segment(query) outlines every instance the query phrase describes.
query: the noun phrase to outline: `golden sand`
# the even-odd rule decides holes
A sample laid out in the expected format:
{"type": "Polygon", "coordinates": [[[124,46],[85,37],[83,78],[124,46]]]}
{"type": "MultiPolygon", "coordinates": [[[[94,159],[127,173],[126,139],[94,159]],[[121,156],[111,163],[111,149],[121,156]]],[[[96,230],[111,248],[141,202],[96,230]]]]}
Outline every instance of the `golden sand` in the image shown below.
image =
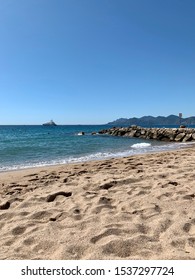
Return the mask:
{"type": "Polygon", "coordinates": [[[40,168],[0,173],[0,259],[130,259],[195,259],[195,148],[191,147],[187,149],[158,153],[133,156],[124,158],[40,168]]]}

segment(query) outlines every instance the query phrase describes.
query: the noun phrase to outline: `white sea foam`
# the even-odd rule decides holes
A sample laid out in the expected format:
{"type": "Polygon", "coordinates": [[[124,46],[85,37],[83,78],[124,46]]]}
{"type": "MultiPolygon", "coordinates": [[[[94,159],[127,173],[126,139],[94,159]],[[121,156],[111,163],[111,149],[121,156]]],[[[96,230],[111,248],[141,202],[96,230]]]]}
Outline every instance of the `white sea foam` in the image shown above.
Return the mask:
{"type": "Polygon", "coordinates": [[[144,148],[151,146],[151,144],[149,143],[136,143],[138,144],[134,144],[130,147],[133,148],[137,149],[144,148]]]}

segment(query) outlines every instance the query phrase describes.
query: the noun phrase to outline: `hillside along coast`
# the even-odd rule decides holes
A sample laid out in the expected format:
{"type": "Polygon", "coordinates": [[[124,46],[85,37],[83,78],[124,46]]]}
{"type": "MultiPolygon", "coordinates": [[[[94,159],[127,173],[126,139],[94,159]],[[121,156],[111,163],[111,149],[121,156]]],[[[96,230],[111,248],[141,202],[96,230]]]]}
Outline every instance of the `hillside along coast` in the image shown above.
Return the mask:
{"type": "Polygon", "coordinates": [[[2,172],[0,178],[0,259],[7,259],[195,259],[195,150],[193,146],[188,148],[172,151],[131,156],[122,158],[62,165],[57,166],[28,169],[17,171],[2,172]]]}

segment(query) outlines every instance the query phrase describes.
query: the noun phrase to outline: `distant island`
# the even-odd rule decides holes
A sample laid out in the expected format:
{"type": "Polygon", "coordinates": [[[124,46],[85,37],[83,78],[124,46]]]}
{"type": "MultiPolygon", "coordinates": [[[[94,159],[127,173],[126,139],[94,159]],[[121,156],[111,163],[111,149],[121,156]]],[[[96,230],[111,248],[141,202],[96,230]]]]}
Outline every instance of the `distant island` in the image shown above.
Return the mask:
{"type": "Polygon", "coordinates": [[[121,118],[116,120],[112,122],[109,122],[108,125],[119,126],[128,126],[135,125],[144,127],[145,126],[156,126],[161,125],[159,126],[165,125],[163,126],[170,125],[177,125],[175,126],[183,125],[187,126],[191,125],[195,125],[195,116],[190,117],[186,118],[181,118],[178,116],[174,115],[170,115],[166,117],[160,116],[156,117],[150,116],[144,116],[140,118],[135,118],[137,117],[131,118],[121,118]]]}
{"type": "Polygon", "coordinates": [[[55,122],[52,120],[48,122],[43,124],[43,126],[57,126],[55,122]]]}

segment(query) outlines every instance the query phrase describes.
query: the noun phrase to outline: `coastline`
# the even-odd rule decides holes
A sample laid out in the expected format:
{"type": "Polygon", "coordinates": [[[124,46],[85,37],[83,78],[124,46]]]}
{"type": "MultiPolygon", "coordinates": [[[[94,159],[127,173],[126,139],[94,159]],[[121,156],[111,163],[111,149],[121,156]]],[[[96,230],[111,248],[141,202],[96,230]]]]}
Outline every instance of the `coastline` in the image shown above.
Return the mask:
{"type": "Polygon", "coordinates": [[[68,165],[75,164],[80,164],[88,162],[92,162],[108,160],[114,158],[119,159],[121,158],[145,154],[157,153],[169,151],[173,151],[190,147],[195,146],[195,141],[176,143],[171,142],[165,143],[165,142],[160,145],[152,145],[146,141],[142,141],[132,144],[128,150],[124,151],[108,152],[96,153],[75,158],[71,158],[59,160],[48,160],[44,162],[38,163],[28,163],[16,165],[6,166],[1,166],[0,170],[0,174],[10,172],[26,170],[33,169],[47,168],[51,167],[68,165]]]}
{"type": "MultiPolygon", "coordinates": [[[[151,137],[156,135],[161,131],[165,133],[164,129],[158,129],[158,133],[154,133],[149,129],[148,133],[146,128],[142,128],[136,127],[116,129],[116,131],[111,128],[110,129],[111,135],[102,135],[96,132],[110,128],[105,126],[58,126],[54,128],[45,128],[41,126],[28,126],[24,127],[17,126],[14,128],[5,126],[1,131],[1,140],[2,140],[0,164],[0,172],[30,168],[56,165],[69,163],[84,162],[91,160],[102,160],[114,157],[121,157],[164,150],[176,149],[185,144],[192,143],[193,133],[188,133],[193,130],[189,130],[187,134],[190,141],[183,142],[183,141],[176,142],[172,141],[160,141],[156,139],[148,139],[151,137]],[[136,137],[117,137],[114,134],[121,135],[126,132],[129,133],[134,133],[136,137]],[[80,130],[84,132],[84,136],[78,136],[80,130]],[[140,133],[144,138],[139,137],[140,133]],[[132,132],[128,132],[130,128],[132,132]]],[[[166,133],[173,138],[172,131],[181,131],[177,129],[174,130],[166,129],[166,133]]]]}
{"type": "Polygon", "coordinates": [[[194,184],[195,174],[195,148],[190,146],[177,150],[158,152],[125,157],[53,166],[48,166],[1,172],[0,183],[0,223],[1,233],[0,244],[2,249],[0,253],[0,259],[195,259],[195,207],[194,203],[195,197],[195,188],[194,184]]]}

